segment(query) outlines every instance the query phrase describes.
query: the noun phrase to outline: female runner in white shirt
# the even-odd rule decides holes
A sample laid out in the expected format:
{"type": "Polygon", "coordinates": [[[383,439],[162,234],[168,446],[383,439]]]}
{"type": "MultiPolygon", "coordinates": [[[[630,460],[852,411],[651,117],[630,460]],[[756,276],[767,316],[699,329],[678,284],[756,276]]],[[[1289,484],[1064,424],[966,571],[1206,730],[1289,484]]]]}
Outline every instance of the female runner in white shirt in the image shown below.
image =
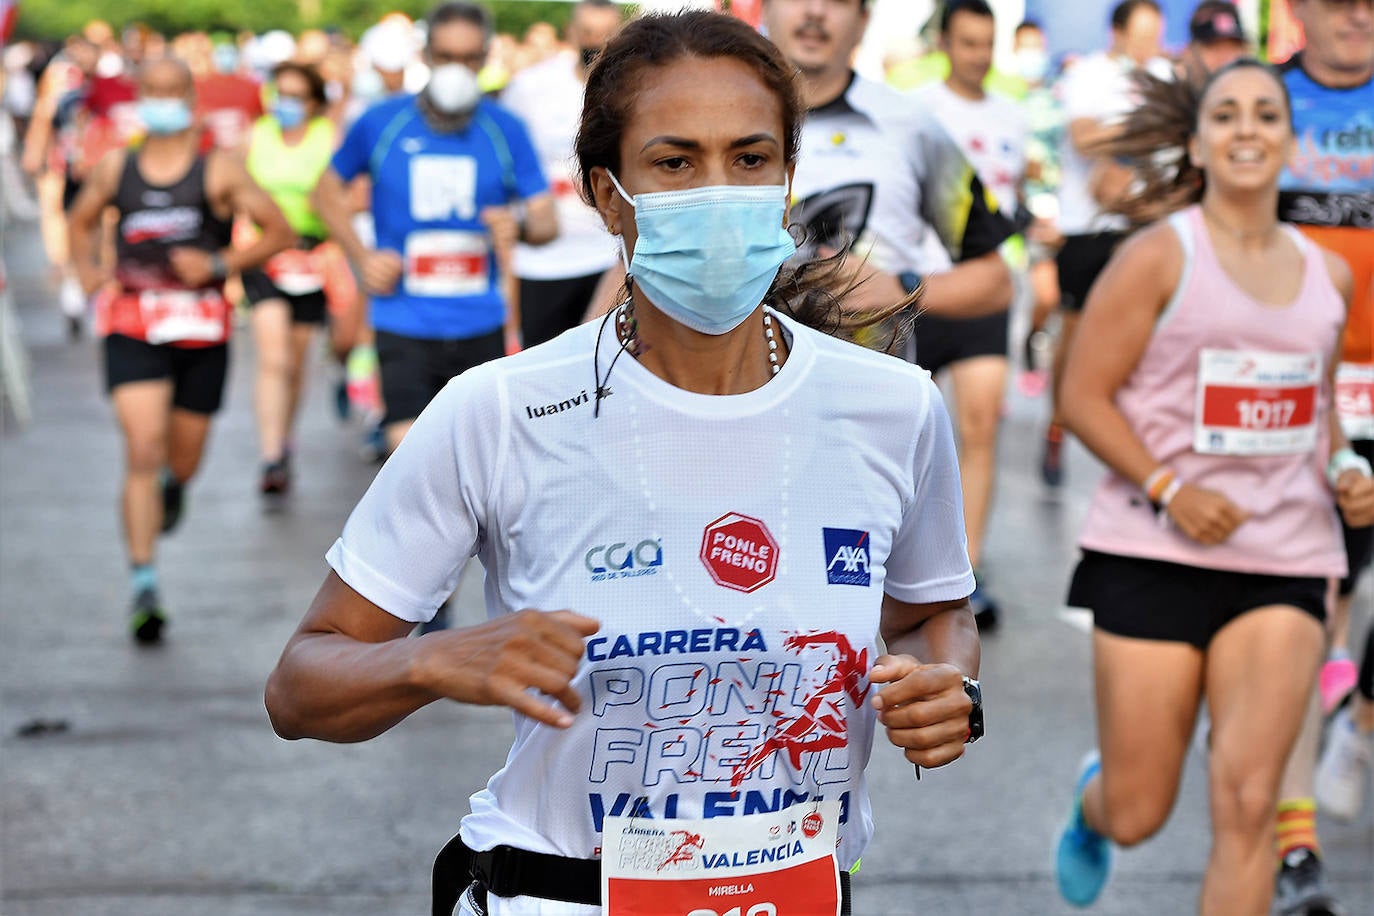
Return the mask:
{"type": "MultiPolygon", "coordinates": [[[[952,434],[938,391],[921,369],[816,331],[855,323],[823,288],[825,267],[777,272],[794,247],[784,225],[802,112],[790,67],[771,44],[738,20],[712,13],[687,12],[632,22],[605,50],[590,74],[577,150],[585,194],[624,246],[630,278],[624,303],[605,319],[457,377],[428,408],[355,510],[327,559],[333,568],[267,684],[267,705],[278,734],[345,742],[371,739],[434,700],[507,705],[515,711],[516,739],[506,765],[473,800],[460,837],[478,855],[509,846],[539,874],[597,874],[604,816],[633,810],[651,818],[747,818],[825,797],[841,803],[835,864],[845,882],[873,832],[863,773],[877,724],[918,768],[949,764],[982,727],[974,708],[980,642],[966,598],[972,592],[952,434]],[[485,566],[488,623],[406,638],[450,594],[469,555],[485,566]]],[[[499,877],[464,907],[495,913],[600,913],[599,898],[543,877],[528,884],[499,877]]],[[[890,320],[911,303],[897,303],[873,319],[890,320]]]]}

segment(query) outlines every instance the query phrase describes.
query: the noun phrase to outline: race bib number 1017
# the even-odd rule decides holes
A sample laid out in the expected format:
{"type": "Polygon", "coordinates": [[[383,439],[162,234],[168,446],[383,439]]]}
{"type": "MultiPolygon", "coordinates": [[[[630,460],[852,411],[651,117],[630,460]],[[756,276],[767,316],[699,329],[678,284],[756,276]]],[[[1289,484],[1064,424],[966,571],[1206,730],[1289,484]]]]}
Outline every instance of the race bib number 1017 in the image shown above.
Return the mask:
{"type": "Polygon", "coordinates": [[[835,853],[840,812],[839,801],[821,801],[767,813],[699,820],[659,820],[607,817],[604,823],[602,854],[602,896],[607,916],[839,916],[840,886],[835,853]]]}
{"type": "Polygon", "coordinates": [[[1204,349],[1200,355],[1194,450],[1204,454],[1247,455],[1297,454],[1314,449],[1317,441],[1316,409],[1323,364],[1320,354],[1292,354],[1204,349]]]}

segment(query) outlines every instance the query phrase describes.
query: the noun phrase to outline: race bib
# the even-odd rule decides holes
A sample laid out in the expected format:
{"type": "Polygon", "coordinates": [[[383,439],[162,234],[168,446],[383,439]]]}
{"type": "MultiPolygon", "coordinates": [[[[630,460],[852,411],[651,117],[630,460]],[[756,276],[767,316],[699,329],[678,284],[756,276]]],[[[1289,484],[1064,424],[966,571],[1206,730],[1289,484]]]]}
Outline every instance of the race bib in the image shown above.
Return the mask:
{"type": "Polygon", "coordinates": [[[144,326],[144,335],[147,342],[153,344],[164,344],[180,342],[223,343],[227,338],[227,303],[221,294],[214,289],[186,290],[155,289],[142,291],[137,295],[144,326]]]}
{"type": "Polygon", "coordinates": [[[840,802],[827,800],[761,814],[694,820],[605,817],[602,852],[602,899],[608,916],[838,916],[840,905],[840,889],[836,855],[840,802]]]}
{"type": "Polygon", "coordinates": [[[1290,354],[1204,349],[1200,355],[1194,450],[1202,454],[1249,455],[1299,454],[1314,449],[1318,438],[1315,417],[1323,360],[1319,354],[1290,354]]]}
{"type": "Polygon", "coordinates": [[[272,257],[265,266],[266,273],[276,287],[283,293],[290,296],[299,296],[321,291],[324,287],[325,277],[315,252],[310,250],[287,249],[272,257]]]}
{"type": "Polygon", "coordinates": [[[1374,364],[1341,363],[1337,368],[1335,388],[1335,401],[1337,413],[1344,433],[1351,440],[1374,440],[1374,364]]]}
{"type": "Polygon", "coordinates": [[[411,233],[407,238],[405,253],[405,289],[413,295],[455,297],[479,295],[487,292],[489,287],[489,248],[486,236],[481,233],[452,230],[428,230],[411,233]]]}

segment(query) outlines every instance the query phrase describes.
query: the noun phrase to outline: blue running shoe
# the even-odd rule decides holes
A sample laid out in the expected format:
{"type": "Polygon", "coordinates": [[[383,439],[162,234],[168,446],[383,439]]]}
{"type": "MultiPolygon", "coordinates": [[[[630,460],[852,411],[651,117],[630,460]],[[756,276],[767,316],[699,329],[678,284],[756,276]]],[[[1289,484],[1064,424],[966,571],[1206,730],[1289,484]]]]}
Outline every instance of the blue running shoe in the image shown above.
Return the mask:
{"type": "Polygon", "coordinates": [[[1059,837],[1056,854],[1056,876],[1060,893],[1067,902],[1076,906],[1085,907],[1096,901],[1110,874],[1112,853],[1110,842],[1085,823],[1082,811],[1082,795],[1087,784],[1101,769],[1100,754],[1094,750],[1083,760],[1075,786],[1073,807],[1069,820],[1059,837]]]}

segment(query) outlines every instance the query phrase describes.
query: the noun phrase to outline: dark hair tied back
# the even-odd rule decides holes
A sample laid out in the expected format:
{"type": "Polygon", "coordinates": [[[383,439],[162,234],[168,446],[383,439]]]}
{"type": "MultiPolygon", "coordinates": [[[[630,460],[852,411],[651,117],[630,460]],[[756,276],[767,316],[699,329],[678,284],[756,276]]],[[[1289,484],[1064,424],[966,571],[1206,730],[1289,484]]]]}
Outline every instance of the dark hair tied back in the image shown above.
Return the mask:
{"type": "MultiPolygon", "coordinates": [[[[787,166],[796,163],[805,109],[795,79],[795,69],[772,43],[739,19],[710,11],[686,10],[677,13],[645,15],[629,23],[598,55],[587,76],[582,117],[575,144],[582,196],[595,206],[590,174],[598,167],[621,173],[620,146],[646,71],[666,67],[683,58],[729,58],[747,65],[779,102],[783,123],[783,157],[787,166]]],[[[857,339],[877,349],[893,350],[905,338],[919,293],[877,311],[858,312],[845,308],[842,300],[858,284],[844,279],[844,254],[797,265],[785,265],[762,301],[814,329],[857,339]]],[[[628,282],[621,298],[630,296],[628,282]]]]}

